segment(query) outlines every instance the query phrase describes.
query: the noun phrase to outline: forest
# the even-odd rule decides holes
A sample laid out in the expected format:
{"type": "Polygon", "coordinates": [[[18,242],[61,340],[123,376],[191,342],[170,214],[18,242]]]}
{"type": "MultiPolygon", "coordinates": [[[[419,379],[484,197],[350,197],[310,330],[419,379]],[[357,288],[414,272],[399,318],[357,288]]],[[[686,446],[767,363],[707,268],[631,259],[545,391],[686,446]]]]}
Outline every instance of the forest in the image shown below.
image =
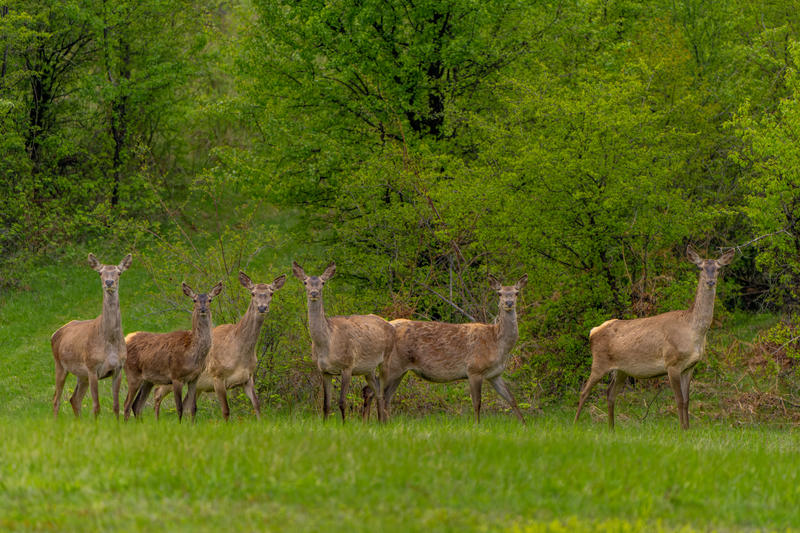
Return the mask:
{"type": "MultiPolygon", "coordinates": [[[[289,271],[294,258],[316,271],[335,260],[338,271],[334,309],[340,312],[454,322],[493,321],[497,300],[486,279],[491,274],[507,283],[529,275],[518,305],[520,338],[507,373],[526,407],[574,401],[591,363],[587,332],[607,319],[643,317],[692,305],[698,270],[685,256],[689,244],[707,258],[735,249],[736,257],[721,277],[712,332],[746,331],[743,338],[720,333],[710,346],[700,380],[724,385],[746,370],[770,383],[770,396],[797,403],[800,351],[797,286],[800,276],[800,81],[798,77],[800,10],[795,2],[764,0],[742,3],[703,1],[500,1],[138,0],[16,0],[0,5],[0,295],[25,294],[38,268],[84,264],[89,250],[116,262],[128,251],[149,276],[148,313],[179,313],[181,280],[208,286],[223,278],[230,289],[215,310],[217,323],[241,315],[245,306],[236,279],[239,269],[257,269],[268,253],[269,279],[289,271]]],[[[302,298],[296,293],[295,304],[274,308],[260,344],[259,393],[281,404],[308,398],[312,380],[302,298]]]]}

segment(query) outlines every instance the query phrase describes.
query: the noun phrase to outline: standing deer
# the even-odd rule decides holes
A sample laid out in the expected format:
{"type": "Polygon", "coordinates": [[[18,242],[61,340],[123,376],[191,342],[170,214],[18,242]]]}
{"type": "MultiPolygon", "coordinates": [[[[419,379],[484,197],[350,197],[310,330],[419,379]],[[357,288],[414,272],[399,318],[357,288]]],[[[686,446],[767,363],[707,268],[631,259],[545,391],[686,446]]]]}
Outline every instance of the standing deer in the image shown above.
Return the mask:
{"type": "MultiPolygon", "coordinates": [[[[242,385],[255,410],[256,417],[260,420],[260,407],[254,384],[254,374],[258,363],[255,351],[261,328],[269,309],[273,293],[283,286],[287,276],[281,275],[269,284],[255,284],[245,273],[239,271],[239,281],[251,294],[250,304],[245,314],[237,324],[225,324],[217,326],[212,330],[212,344],[206,362],[205,369],[197,380],[196,392],[216,392],[224,419],[228,421],[230,412],[227,400],[227,390],[242,385]]],[[[168,386],[161,386],[156,388],[154,396],[155,413],[158,419],[161,401],[173,390],[168,386]]],[[[190,398],[187,392],[185,403],[194,418],[196,411],[196,398],[190,398]]]]}
{"type": "Polygon", "coordinates": [[[54,416],[58,416],[63,388],[68,372],[77,376],[77,385],[70,399],[70,403],[76,417],[80,415],[82,401],[88,386],[91,391],[93,403],[93,412],[96,418],[100,408],[98,394],[98,380],[112,375],[112,390],[114,414],[119,417],[119,391],[121,379],[121,371],[126,359],[126,348],[122,333],[121,318],[118,289],[120,274],[129,268],[132,261],[131,254],[126,255],[119,265],[101,265],[93,254],[89,252],[88,259],[89,265],[100,274],[103,297],[102,314],[93,320],[71,321],[57,330],[51,337],[51,345],[55,363],[55,392],[53,402],[54,416]]]}
{"type": "Polygon", "coordinates": [[[579,404],[574,421],[578,420],[581,410],[593,386],[608,372],[614,371],[607,393],[608,418],[610,428],[614,428],[614,400],[624,386],[627,376],[638,378],[649,378],[667,375],[675,396],[680,424],[683,429],[689,429],[689,386],[694,367],[704,354],[707,331],[712,321],[717,281],[721,268],[731,262],[735,254],[733,248],[718,259],[703,259],[689,246],[687,250],[687,257],[701,269],[695,299],[690,309],[667,312],[651,317],[628,320],[611,319],[592,329],[589,336],[593,360],[590,376],[580,392],[579,404]]]}
{"type": "Polygon", "coordinates": [[[343,424],[345,420],[346,396],[353,375],[364,375],[368,385],[378,397],[378,417],[382,422],[385,418],[385,411],[382,388],[375,376],[375,369],[388,358],[394,346],[394,328],[382,318],[375,315],[358,315],[325,317],[322,298],[322,289],[325,282],[335,275],[335,263],[331,262],[321,276],[307,276],[301,266],[293,262],[293,274],[304,283],[308,304],[309,331],[312,341],[312,359],[322,374],[324,395],[323,404],[323,419],[330,415],[332,375],[341,375],[341,386],[339,403],[343,424]]]}
{"type": "Polygon", "coordinates": [[[172,384],[179,421],[182,419],[183,407],[181,393],[184,382],[188,384],[188,397],[193,397],[198,378],[205,366],[207,356],[212,345],[211,330],[212,320],[210,303],[222,290],[221,280],[208,293],[196,294],[186,283],[182,283],[183,293],[194,301],[191,331],[175,331],[167,333],[133,332],[125,337],[128,355],[125,367],[128,384],[128,393],[124,404],[125,420],[129,418],[131,408],[136,417],[139,417],[149,394],[154,385],[172,384]]]}
{"type": "MultiPolygon", "coordinates": [[[[480,422],[481,392],[483,381],[488,380],[497,392],[509,405],[519,420],[524,424],[525,420],[512,394],[502,378],[510,353],[518,338],[516,304],[519,291],[527,284],[527,275],[523,275],[513,286],[504,286],[493,276],[489,275],[490,287],[498,292],[500,314],[494,324],[473,323],[456,324],[399,319],[391,322],[396,332],[395,349],[383,366],[382,375],[385,381],[384,400],[387,407],[404,376],[409,371],[428,381],[443,383],[468,378],[476,423],[480,422]]],[[[370,398],[368,392],[364,390],[365,400],[364,410],[368,415],[370,398]]]]}

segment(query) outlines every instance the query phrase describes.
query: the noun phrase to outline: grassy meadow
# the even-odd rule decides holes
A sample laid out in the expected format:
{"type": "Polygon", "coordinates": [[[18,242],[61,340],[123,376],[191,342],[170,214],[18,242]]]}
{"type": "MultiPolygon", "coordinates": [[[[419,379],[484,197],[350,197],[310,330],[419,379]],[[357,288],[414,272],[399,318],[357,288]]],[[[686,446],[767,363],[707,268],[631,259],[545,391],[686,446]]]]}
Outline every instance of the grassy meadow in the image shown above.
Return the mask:
{"type": "MultiPolygon", "coordinates": [[[[223,423],[212,395],[203,396],[196,424],[177,424],[171,397],[159,423],[148,409],[144,421],[117,422],[111,413],[110,380],[101,381],[102,412],[96,421],[91,418],[89,394],[84,400],[84,417],[76,421],[66,400],[76,381],[69,377],[59,419],[52,419],[53,364],[49,344],[50,333],[71,318],[90,318],[100,312],[98,278],[78,255],[36,267],[22,278],[19,290],[7,293],[0,307],[0,437],[0,531],[194,530],[475,531],[622,531],[789,530],[800,527],[800,442],[796,428],[737,423],[703,414],[703,399],[693,403],[693,430],[680,433],[668,393],[661,393],[660,407],[643,417],[641,403],[651,392],[628,391],[619,398],[617,431],[606,430],[601,385],[579,425],[571,425],[572,404],[528,412],[528,426],[520,426],[510,414],[489,409],[480,426],[473,426],[466,388],[462,413],[399,414],[383,427],[352,418],[345,426],[336,418],[323,425],[315,405],[276,410],[265,405],[265,418],[256,422],[246,401],[235,401],[232,423],[223,423]]],[[[120,279],[124,330],[186,328],[188,313],[181,309],[161,313],[153,306],[155,286],[146,270],[134,266],[120,279]]],[[[495,394],[486,389],[486,400],[495,401],[495,394]]]]}

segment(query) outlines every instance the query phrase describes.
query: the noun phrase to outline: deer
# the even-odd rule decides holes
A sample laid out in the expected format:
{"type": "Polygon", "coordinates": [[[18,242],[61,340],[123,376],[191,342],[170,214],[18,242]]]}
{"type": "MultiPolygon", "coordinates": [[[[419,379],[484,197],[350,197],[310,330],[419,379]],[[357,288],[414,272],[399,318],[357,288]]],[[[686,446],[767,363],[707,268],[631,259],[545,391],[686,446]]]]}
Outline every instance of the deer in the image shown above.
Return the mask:
{"type": "Polygon", "coordinates": [[[101,315],[92,320],[71,321],[55,331],[51,337],[51,346],[55,364],[55,392],[53,402],[54,417],[58,417],[63,389],[68,372],[77,376],[77,384],[69,401],[76,417],[80,416],[82,401],[88,387],[91,391],[94,417],[98,416],[100,409],[98,387],[98,381],[112,375],[112,385],[113,407],[115,415],[119,418],[119,393],[122,369],[126,360],[126,346],[123,338],[119,297],[119,276],[131,266],[132,255],[128,253],[118,265],[102,265],[93,254],[89,252],[88,259],[89,266],[99,273],[103,292],[103,303],[101,315]]]}
{"type": "MultiPolygon", "coordinates": [[[[518,339],[516,304],[519,293],[527,283],[527,274],[523,275],[513,286],[503,286],[499,280],[490,274],[488,278],[490,287],[499,295],[499,314],[494,324],[476,323],[459,324],[401,319],[390,322],[395,329],[395,348],[382,368],[382,379],[385,383],[384,394],[384,403],[388,407],[397,388],[408,371],[412,371],[421,378],[431,382],[444,383],[468,379],[476,425],[480,420],[482,383],[488,380],[499,395],[511,408],[521,423],[525,425],[525,420],[511,392],[502,377],[512,350],[518,339]]],[[[364,404],[362,415],[368,416],[371,398],[368,390],[363,390],[364,404]]]]}
{"type": "MultiPolygon", "coordinates": [[[[251,293],[249,308],[237,324],[224,324],[213,327],[211,348],[207,356],[205,368],[197,380],[196,392],[215,392],[217,396],[224,419],[228,422],[230,411],[227,399],[227,390],[242,385],[254,409],[256,418],[260,420],[260,410],[259,401],[255,390],[254,375],[258,362],[255,351],[260,332],[269,309],[273,294],[285,284],[286,274],[276,277],[270,284],[254,283],[244,272],[239,271],[239,283],[251,293]]],[[[160,404],[164,397],[172,392],[172,388],[166,385],[157,387],[154,394],[154,406],[156,417],[159,418],[160,404]]],[[[196,398],[190,398],[188,394],[184,402],[194,418],[196,411],[196,398]]]]}
{"type": "Polygon", "coordinates": [[[124,417],[127,421],[132,410],[136,418],[139,418],[148,396],[154,385],[172,385],[179,422],[183,419],[183,404],[181,394],[184,382],[188,385],[188,396],[193,398],[198,378],[205,367],[206,360],[212,344],[211,328],[212,324],[211,302],[222,291],[222,280],[206,293],[197,294],[186,282],[182,283],[183,293],[193,300],[192,331],[175,331],[166,333],[136,332],[128,334],[125,338],[128,356],[125,365],[125,369],[128,383],[128,392],[124,407],[124,417]]]}
{"type": "Polygon", "coordinates": [[[332,377],[338,374],[341,378],[339,405],[343,425],[346,418],[346,397],[352,376],[363,375],[378,401],[378,416],[380,421],[384,421],[386,413],[383,398],[383,387],[379,384],[375,374],[376,368],[384,362],[394,348],[395,330],[388,322],[375,314],[326,317],[323,306],[322,291],[325,282],[334,276],[336,269],[335,263],[331,262],[320,276],[308,276],[300,265],[293,261],[292,270],[294,276],[303,282],[307,296],[309,333],[312,341],[312,360],[316,365],[322,376],[323,390],[323,421],[327,420],[331,410],[332,377]]]}
{"type": "Polygon", "coordinates": [[[705,350],[706,334],[712,322],[717,280],[722,268],[731,262],[735,254],[735,249],[731,249],[717,259],[702,259],[690,245],[687,249],[687,258],[701,269],[695,298],[689,309],[672,311],[649,317],[627,320],[611,319],[592,329],[589,335],[592,362],[590,375],[580,392],[579,402],[574,422],[578,421],[582,408],[594,385],[608,373],[613,372],[607,392],[608,421],[610,429],[614,429],[614,406],[616,397],[624,387],[628,375],[638,379],[661,377],[666,374],[675,397],[680,425],[683,430],[689,429],[689,387],[695,365],[702,359],[705,350]]]}

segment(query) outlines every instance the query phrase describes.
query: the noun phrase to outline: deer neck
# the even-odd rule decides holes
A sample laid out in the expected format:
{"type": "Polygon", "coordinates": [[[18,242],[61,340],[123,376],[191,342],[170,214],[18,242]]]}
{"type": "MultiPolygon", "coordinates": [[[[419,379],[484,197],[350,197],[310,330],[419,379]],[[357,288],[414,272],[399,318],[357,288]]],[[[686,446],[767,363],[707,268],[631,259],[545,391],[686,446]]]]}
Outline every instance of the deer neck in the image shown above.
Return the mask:
{"type": "Polygon", "coordinates": [[[236,326],[235,337],[239,339],[243,347],[247,351],[252,351],[256,345],[261,328],[265,319],[266,313],[259,313],[256,304],[251,300],[249,307],[245,314],[240,320],[236,326]]]}
{"type": "Polygon", "coordinates": [[[100,323],[100,332],[102,337],[106,342],[111,343],[123,342],[121,323],[121,316],[118,291],[110,292],[104,290],[102,313],[100,323]]]}
{"type": "Polygon", "coordinates": [[[704,334],[710,327],[713,317],[716,289],[716,284],[712,287],[708,287],[706,283],[701,280],[698,284],[695,299],[690,309],[691,313],[691,319],[690,321],[692,329],[695,333],[704,334]]]}
{"type": "Polygon", "coordinates": [[[314,301],[308,300],[309,332],[312,340],[317,347],[326,347],[328,344],[330,333],[328,322],[325,316],[322,297],[314,301]]]}
{"type": "Polygon", "coordinates": [[[518,336],[517,314],[515,309],[508,311],[501,308],[497,320],[494,326],[497,334],[498,344],[501,350],[504,354],[508,353],[516,343],[518,336]]]}
{"type": "Polygon", "coordinates": [[[205,315],[201,315],[193,312],[192,337],[190,349],[193,351],[194,362],[198,364],[205,359],[210,349],[212,340],[211,333],[211,325],[212,321],[210,312],[205,315]]]}

